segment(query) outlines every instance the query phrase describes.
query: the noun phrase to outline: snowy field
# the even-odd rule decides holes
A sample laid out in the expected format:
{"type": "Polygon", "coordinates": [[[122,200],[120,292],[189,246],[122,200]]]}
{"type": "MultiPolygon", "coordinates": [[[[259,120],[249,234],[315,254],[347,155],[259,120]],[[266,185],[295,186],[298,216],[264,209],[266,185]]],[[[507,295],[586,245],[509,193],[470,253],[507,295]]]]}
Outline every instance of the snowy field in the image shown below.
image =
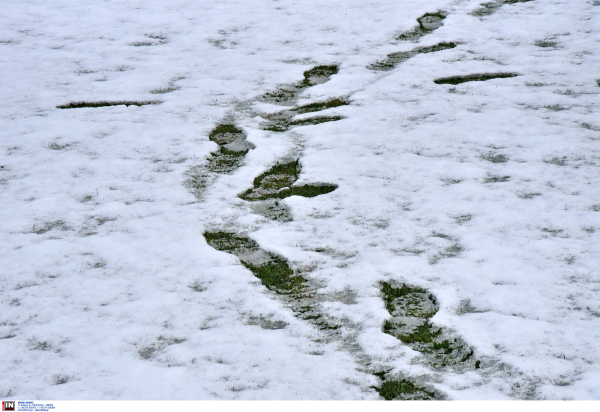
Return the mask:
{"type": "Polygon", "coordinates": [[[490,0],[440,0],[250,1],[222,0],[0,1],[0,205],[0,399],[600,399],[600,2],[593,0],[490,0]],[[136,102],[131,105],[59,108],[76,102],[136,102]],[[271,281],[258,273],[270,264],[281,269],[271,281]],[[289,174],[273,173],[278,162],[289,174]]]}

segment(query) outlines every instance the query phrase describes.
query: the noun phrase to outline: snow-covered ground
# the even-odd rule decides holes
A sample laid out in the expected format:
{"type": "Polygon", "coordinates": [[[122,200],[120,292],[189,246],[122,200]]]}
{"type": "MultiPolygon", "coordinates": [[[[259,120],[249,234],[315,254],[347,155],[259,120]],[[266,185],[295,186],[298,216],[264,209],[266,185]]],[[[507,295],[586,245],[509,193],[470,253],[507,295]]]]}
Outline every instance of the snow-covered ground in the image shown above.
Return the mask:
{"type": "Polygon", "coordinates": [[[327,2],[311,0],[43,1],[0,1],[0,222],[0,397],[50,399],[382,399],[373,387],[382,381],[371,373],[388,369],[390,376],[410,380],[446,399],[600,399],[600,123],[598,99],[600,95],[600,4],[594,0],[539,0],[506,5],[477,16],[481,1],[353,0],[327,2]],[[482,368],[432,367],[422,355],[381,329],[390,316],[382,299],[381,281],[418,286],[434,294],[440,309],[430,322],[471,345],[482,368]],[[278,255],[320,288],[322,313],[343,325],[338,339],[294,315],[287,302],[264,286],[235,256],[211,248],[202,235],[207,230],[225,230],[250,236],[265,250],[278,255]],[[282,109],[261,100],[262,94],[301,80],[303,72],[321,63],[340,67],[328,82],[303,90],[298,105],[342,97],[352,102],[323,114],[343,116],[344,120],[295,128],[283,134],[261,130],[264,114],[282,109]],[[292,222],[267,220],[238,195],[252,186],[252,180],[278,161],[292,156],[299,158],[303,169],[298,183],[337,183],[335,192],[311,198],[293,196],[281,201],[291,210],[292,222]],[[201,169],[217,146],[207,135],[224,119],[238,125],[254,146],[235,173],[217,176],[201,194],[185,184],[191,171],[201,169]],[[390,54],[442,42],[459,43],[454,49],[415,55],[387,72],[368,68],[390,54]],[[413,41],[393,40],[416,25],[418,17],[441,10],[447,15],[441,27],[413,41]],[[450,85],[433,83],[441,77],[498,72],[519,74],[515,77],[450,85]],[[162,104],[60,110],[57,106],[80,101],[158,101],[162,104]]]}

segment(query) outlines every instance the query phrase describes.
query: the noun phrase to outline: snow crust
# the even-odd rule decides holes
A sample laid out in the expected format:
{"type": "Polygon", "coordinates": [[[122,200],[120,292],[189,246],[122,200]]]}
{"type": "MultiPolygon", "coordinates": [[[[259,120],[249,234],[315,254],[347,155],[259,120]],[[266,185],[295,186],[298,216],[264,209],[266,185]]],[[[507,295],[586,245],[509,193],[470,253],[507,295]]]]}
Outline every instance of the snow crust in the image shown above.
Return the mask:
{"type": "Polygon", "coordinates": [[[473,16],[479,1],[264,1],[206,0],[73,2],[72,0],[3,2],[0,17],[0,300],[0,398],[13,399],[381,399],[373,388],[379,381],[368,368],[384,367],[434,389],[449,399],[600,399],[600,177],[598,97],[600,92],[600,7],[592,1],[539,0],[505,5],[489,16],[473,16]],[[379,281],[405,282],[431,291],[441,308],[431,321],[467,341],[485,367],[477,370],[430,369],[420,354],[381,330],[387,318],[379,281]],[[213,228],[247,234],[265,250],[283,257],[321,287],[324,311],[344,324],[344,340],[334,340],[299,318],[232,255],[211,249],[201,234],[213,228]],[[339,64],[340,71],[327,82],[305,90],[299,105],[344,96],[351,104],[326,111],[345,119],[276,133],[260,130],[261,115],[281,109],[257,100],[264,93],[301,80],[303,72],[318,64],[339,64]],[[293,221],[282,223],[263,218],[236,196],[251,187],[253,179],[285,156],[298,155],[303,169],[297,184],[324,182],[340,186],[334,192],[312,198],[291,197],[281,201],[291,210],[293,221]],[[198,199],[183,183],[190,168],[203,164],[216,146],[207,135],[224,118],[233,119],[255,146],[235,173],[218,177],[198,199]],[[457,48],[413,56],[390,71],[376,72],[367,67],[390,53],[451,41],[459,43],[457,48]],[[442,27],[414,42],[393,40],[398,33],[413,29],[419,16],[438,11],[448,14],[442,27]],[[513,71],[517,77],[450,85],[433,83],[442,77],[513,71]],[[56,106],[79,101],[136,101],[161,101],[161,104],[60,110],[56,106]],[[443,253],[455,244],[460,252],[452,258],[443,253]]]}

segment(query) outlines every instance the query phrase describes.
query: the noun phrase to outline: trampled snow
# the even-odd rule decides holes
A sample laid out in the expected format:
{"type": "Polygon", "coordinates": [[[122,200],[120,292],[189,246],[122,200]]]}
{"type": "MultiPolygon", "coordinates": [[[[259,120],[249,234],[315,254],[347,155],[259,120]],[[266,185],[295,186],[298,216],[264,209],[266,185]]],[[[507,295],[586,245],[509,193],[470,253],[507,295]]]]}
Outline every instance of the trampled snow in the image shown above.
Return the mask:
{"type": "Polygon", "coordinates": [[[510,3],[481,14],[480,1],[260,1],[210,0],[66,2],[3,1],[0,17],[0,230],[0,398],[19,399],[379,399],[377,370],[411,381],[447,399],[600,399],[600,118],[597,113],[600,90],[600,7],[591,0],[540,0],[510,3]],[[425,356],[382,330],[389,315],[381,293],[381,281],[423,287],[435,297],[440,309],[430,322],[469,344],[482,367],[432,367],[425,356]],[[264,250],[281,257],[318,288],[323,313],[343,326],[336,337],[295,315],[281,295],[267,289],[234,255],[215,250],[202,237],[208,229],[246,234],[264,250]],[[302,80],[304,72],[318,65],[339,65],[331,80],[303,90],[296,105],[343,98],[351,103],[322,113],[342,120],[298,127],[279,133],[260,129],[266,115],[283,109],[260,98],[266,93],[302,80]],[[253,179],[281,160],[299,158],[303,169],[295,185],[322,183],[337,184],[336,191],[314,197],[294,196],[281,200],[293,218],[284,222],[266,218],[238,195],[251,187],[253,179]],[[253,146],[234,173],[214,176],[202,191],[192,191],[186,181],[218,147],[207,136],[222,121],[235,123],[253,146]],[[456,48],[414,55],[388,71],[368,68],[388,54],[454,41],[456,48]],[[412,41],[395,38],[414,28],[420,15],[444,12],[443,26],[412,41]],[[453,84],[435,84],[437,78],[513,72],[518,76],[453,84]],[[68,109],[56,108],[69,102],[137,101],[155,104],[68,109]]]}

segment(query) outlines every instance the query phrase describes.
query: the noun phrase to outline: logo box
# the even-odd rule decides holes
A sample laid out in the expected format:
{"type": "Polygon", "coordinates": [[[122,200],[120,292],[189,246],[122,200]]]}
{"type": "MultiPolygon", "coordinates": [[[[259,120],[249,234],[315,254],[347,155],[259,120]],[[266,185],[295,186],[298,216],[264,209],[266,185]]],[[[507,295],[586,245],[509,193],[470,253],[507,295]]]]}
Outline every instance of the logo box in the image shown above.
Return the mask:
{"type": "Polygon", "coordinates": [[[15,401],[2,401],[2,411],[15,411],[15,401]]]}

